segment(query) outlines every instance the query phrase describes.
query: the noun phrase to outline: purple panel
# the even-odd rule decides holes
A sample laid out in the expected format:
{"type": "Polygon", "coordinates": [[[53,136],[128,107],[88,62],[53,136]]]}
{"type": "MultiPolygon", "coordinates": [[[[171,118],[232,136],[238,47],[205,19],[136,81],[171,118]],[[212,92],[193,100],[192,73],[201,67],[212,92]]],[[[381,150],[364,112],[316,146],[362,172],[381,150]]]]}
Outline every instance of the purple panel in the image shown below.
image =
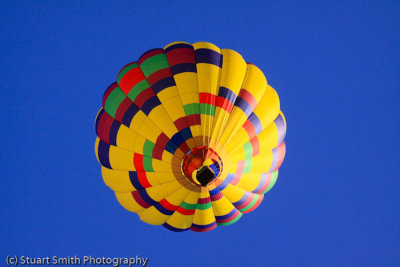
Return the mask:
{"type": "Polygon", "coordinates": [[[122,120],[122,124],[123,124],[128,127],[129,127],[131,122],[133,118],[140,109],[134,104],[132,104],[125,113],[122,120]]]}
{"type": "Polygon", "coordinates": [[[275,122],[278,132],[278,145],[281,144],[285,137],[286,132],[285,125],[283,117],[282,117],[280,113],[277,118],[276,118],[274,122],[275,122]]]}
{"type": "Polygon", "coordinates": [[[192,63],[183,63],[181,64],[175,65],[170,67],[172,74],[174,75],[185,72],[192,72],[196,73],[197,71],[196,65],[192,63]]]}
{"type": "Polygon", "coordinates": [[[143,105],[141,109],[144,113],[148,116],[151,111],[156,107],[159,105],[161,105],[161,103],[157,96],[153,96],[147,100],[143,105]]]}
{"type": "Polygon", "coordinates": [[[248,118],[248,119],[252,124],[254,127],[256,131],[256,135],[257,135],[262,131],[262,127],[261,123],[259,119],[255,113],[252,113],[248,118]]]}
{"type": "Polygon", "coordinates": [[[206,63],[215,65],[219,67],[222,67],[222,54],[210,49],[200,48],[202,49],[196,49],[195,52],[196,63],[206,63]]]}
{"type": "Polygon", "coordinates": [[[152,87],[155,93],[158,93],[165,89],[169,87],[174,86],[176,85],[174,80],[173,77],[168,77],[163,79],[162,79],[153,84],[152,83],[152,87]]]}
{"type": "Polygon", "coordinates": [[[169,46],[169,47],[165,49],[166,54],[167,53],[175,49],[182,48],[186,48],[193,49],[193,46],[189,44],[181,43],[177,43],[179,44],[175,44],[171,46],[169,46]]]}

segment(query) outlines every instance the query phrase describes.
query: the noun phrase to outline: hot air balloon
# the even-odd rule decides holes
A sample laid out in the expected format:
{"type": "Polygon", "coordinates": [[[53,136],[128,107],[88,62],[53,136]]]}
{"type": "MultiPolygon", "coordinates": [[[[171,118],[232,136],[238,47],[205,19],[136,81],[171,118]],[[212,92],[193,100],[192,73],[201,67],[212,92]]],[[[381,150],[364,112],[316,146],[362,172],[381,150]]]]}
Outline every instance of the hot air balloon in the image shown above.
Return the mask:
{"type": "Polygon", "coordinates": [[[254,65],[246,62],[239,53],[229,49],[221,49],[208,42],[187,43],[183,42],[174,42],[161,49],[153,49],[144,53],[137,61],[124,66],[113,83],[105,91],[101,108],[95,120],[96,137],[95,148],[96,156],[101,165],[102,176],[105,184],[113,190],[119,203],[128,210],[138,214],[142,221],[155,225],[162,225],[169,230],[205,232],[220,226],[233,224],[245,213],[252,211],[261,204],[265,194],[274,186],[285,154],[286,120],[281,110],[278,94],[268,83],[262,71],[254,65]]]}

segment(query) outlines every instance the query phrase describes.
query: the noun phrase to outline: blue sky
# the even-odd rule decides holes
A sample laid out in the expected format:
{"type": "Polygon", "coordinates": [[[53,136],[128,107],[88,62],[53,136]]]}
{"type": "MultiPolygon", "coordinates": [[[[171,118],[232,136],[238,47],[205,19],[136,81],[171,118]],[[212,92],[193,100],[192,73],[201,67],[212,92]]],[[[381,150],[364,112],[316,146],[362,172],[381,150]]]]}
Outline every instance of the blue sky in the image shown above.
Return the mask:
{"type": "Polygon", "coordinates": [[[1,14],[0,53],[1,58],[0,123],[1,133],[0,204],[0,261],[4,263],[7,255],[28,256],[64,256],[148,257],[151,266],[400,266],[400,226],[400,174],[398,169],[400,117],[398,106],[400,66],[399,48],[400,4],[395,1],[79,1],[3,1],[0,5],[1,14]],[[178,233],[142,223],[135,214],[128,212],[119,205],[110,189],[104,185],[94,151],[94,119],[100,106],[103,92],[124,65],[135,60],[144,52],[178,40],[188,42],[209,41],[223,48],[234,49],[263,70],[269,83],[278,91],[288,127],[286,139],[287,153],[276,185],[266,196],[261,206],[232,225],[201,234],[192,232],[178,233]]]}

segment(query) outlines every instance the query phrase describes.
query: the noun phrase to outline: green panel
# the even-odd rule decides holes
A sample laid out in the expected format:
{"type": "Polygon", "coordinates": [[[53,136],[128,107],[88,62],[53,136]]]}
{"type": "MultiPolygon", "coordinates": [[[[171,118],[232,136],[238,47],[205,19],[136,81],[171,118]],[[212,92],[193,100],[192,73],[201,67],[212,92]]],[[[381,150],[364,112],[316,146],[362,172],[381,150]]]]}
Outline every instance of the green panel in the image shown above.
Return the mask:
{"type": "Polygon", "coordinates": [[[239,220],[242,216],[244,214],[240,213],[234,220],[228,222],[222,223],[217,223],[218,226],[223,226],[230,225],[234,223],[239,220]]]}
{"type": "Polygon", "coordinates": [[[196,205],[196,209],[203,210],[207,209],[212,207],[211,202],[203,204],[198,204],[196,205]]]}
{"type": "Polygon", "coordinates": [[[249,142],[244,145],[243,146],[243,147],[245,151],[245,159],[251,159],[253,152],[252,144],[249,142]]]}
{"type": "Polygon", "coordinates": [[[264,194],[268,192],[275,184],[277,180],[278,176],[278,170],[277,170],[273,172],[272,173],[272,177],[269,185],[265,191],[260,194],[264,194]]]}
{"type": "Polygon", "coordinates": [[[115,118],[115,114],[118,108],[121,103],[126,97],[126,96],[123,92],[119,87],[117,87],[111,92],[106,101],[105,106],[105,110],[108,114],[114,118],[115,118]]]}
{"type": "Polygon", "coordinates": [[[181,207],[187,210],[192,210],[196,209],[197,205],[198,204],[190,204],[183,201],[180,205],[181,207]]]}
{"type": "Polygon", "coordinates": [[[185,113],[186,116],[197,114],[200,114],[200,108],[198,103],[191,103],[193,104],[188,104],[183,106],[185,113]]]}
{"type": "Polygon", "coordinates": [[[243,171],[243,173],[249,173],[252,167],[252,158],[248,158],[250,159],[246,159],[245,162],[245,167],[243,171]]]}
{"type": "Polygon", "coordinates": [[[157,71],[165,68],[169,68],[171,66],[169,66],[167,58],[165,54],[160,54],[151,57],[144,61],[140,66],[140,67],[146,78],[150,76],[152,74],[157,71]]]}
{"type": "Polygon", "coordinates": [[[200,105],[200,113],[203,114],[214,116],[216,107],[214,105],[203,103],[198,104],[200,105]]]}
{"type": "Polygon", "coordinates": [[[146,140],[143,147],[143,155],[146,156],[152,157],[154,146],[155,148],[155,144],[148,140],[146,140]]]}
{"type": "Polygon", "coordinates": [[[257,201],[259,197],[259,195],[255,194],[255,196],[251,203],[245,207],[239,210],[242,212],[244,212],[250,209],[254,206],[257,201]]]}
{"type": "Polygon", "coordinates": [[[128,96],[133,102],[139,94],[143,91],[149,88],[150,86],[150,85],[147,80],[143,80],[139,82],[134,86],[133,87],[128,94],[128,96]]]}
{"type": "Polygon", "coordinates": [[[133,63],[133,64],[127,66],[118,74],[117,81],[119,83],[122,77],[129,71],[139,66],[138,65],[137,63],[133,63]]]}
{"type": "Polygon", "coordinates": [[[143,159],[143,166],[145,170],[146,171],[151,172],[155,171],[153,169],[152,162],[152,158],[150,157],[144,156],[143,159]]]}

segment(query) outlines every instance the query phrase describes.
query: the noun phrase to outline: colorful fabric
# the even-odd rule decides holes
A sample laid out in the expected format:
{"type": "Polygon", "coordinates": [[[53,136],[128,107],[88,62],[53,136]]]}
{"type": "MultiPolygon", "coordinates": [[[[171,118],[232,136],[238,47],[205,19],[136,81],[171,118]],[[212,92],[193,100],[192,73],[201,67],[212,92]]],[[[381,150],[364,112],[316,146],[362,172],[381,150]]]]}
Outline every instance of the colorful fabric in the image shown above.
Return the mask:
{"type": "Polygon", "coordinates": [[[128,210],[137,213],[143,222],[162,226],[173,231],[186,231],[207,232],[219,226],[230,225],[260,205],[266,193],[274,186],[285,155],[286,120],[280,109],[279,97],[274,89],[269,85],[262,71],[252,64],[246,63],[240,54],[230,49],[220,49],[211,43],[199,42],[194,44],[176,42],[168,45],[163,49],[153,49],[143,54],[138,60],[123,67],[114,83],[110,85],[104,93],[102,106],[95,120],[96,137],[95,148],[96,156],[101,165],[103,180],[115,193],[120,204],[128,210]]]}

